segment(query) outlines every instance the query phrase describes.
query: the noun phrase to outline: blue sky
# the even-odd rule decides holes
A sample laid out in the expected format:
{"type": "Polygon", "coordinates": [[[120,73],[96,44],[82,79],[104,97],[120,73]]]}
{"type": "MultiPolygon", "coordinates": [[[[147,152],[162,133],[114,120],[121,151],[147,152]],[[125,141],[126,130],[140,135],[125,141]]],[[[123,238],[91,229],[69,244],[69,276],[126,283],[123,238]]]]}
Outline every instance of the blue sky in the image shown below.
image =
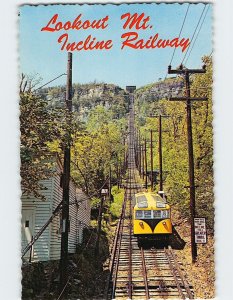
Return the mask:
{"type": "MultiPolygon", "coordinates": [[[[61,45],[57,43],[57,39],[66,31],[52,32],[42,32],[41,28],[45,26],[55,13],[59,14],[59,20],[65,22],[69,20],[73,21],[81,12],[83,20],[89,19],[94,20],[109,16],[108,26],[106,30],[68,30],[69,40],[77,42],[84,39],[90,34],[100,40],[113,39],[113,48],[108,51],[73,51],[73,83],[87,83],[92,81],[114,83],[124,88],[127,85],[135,85],[139,87],[153,82],[165,77],[166,73],[174,48],[137,50],[128,48],[121,51],[121,34],[127,31],[122,28],[123,22],[120,17],[124,13],[143,13],[150,16],[150,23],[154,27],[150,30],[138,30],[140,38],[148,38],[152,35],[159,33],[160,38],[167,39],[178,37],[188,4],[173,4],[163,4],[97,5],[60,5],[34,6],[26,5],[20,7],[20,71],[27,74],[38,73],[43,79],[42,84],[66,72],[67,53],[61,50],[61,45]]],[[[212,7],[210,7],[195,45],[187,63],[187,67],[197,68],[201,67],[201,56],[210,54],[212,50],[212,7]]],[[[200,4],[191,4],[181,37],[191,38],[204,6],[200,4]]],[[[178,47],[171,66],[177,67],[182,61],[184,55],[178,47]]],[[[49,85],[65,84],[66,78],[63,76],[49,85]]]]}

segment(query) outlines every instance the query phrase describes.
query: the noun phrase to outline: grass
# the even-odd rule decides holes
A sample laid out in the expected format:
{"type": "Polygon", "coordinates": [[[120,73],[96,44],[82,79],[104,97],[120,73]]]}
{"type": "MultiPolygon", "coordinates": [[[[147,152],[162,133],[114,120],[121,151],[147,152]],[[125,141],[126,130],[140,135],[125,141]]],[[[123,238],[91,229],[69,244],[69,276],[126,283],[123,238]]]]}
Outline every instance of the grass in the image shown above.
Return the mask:
{"type": "Polygon", "coordinates": [[[120,217],[122,206],[124,198],[124,189],[119,188],[118,190],[117,186],[113,186],[112,189],[112,194],[114,199],[110,206],[110,208],[109,210],[111,214],[113,219],[116,219],[120,217]]]}

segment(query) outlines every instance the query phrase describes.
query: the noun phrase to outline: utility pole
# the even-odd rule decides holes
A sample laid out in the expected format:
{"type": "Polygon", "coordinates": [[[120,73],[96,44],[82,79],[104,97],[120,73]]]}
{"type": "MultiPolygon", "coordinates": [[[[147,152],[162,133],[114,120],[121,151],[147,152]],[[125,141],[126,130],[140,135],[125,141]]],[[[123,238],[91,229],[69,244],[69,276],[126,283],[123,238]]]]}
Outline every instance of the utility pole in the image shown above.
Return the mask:
{"type": "Polygon", "coordinates": [[[145,186],[147,190],[148,187],[147,172],[147,143],[146,138],[144,142],[144,146],[145,156],[144,154],[145,160],[145,186]]]}
{"type": "Polygon", "coordinates": [[[140,130],[138,130],[138,153],[139,155],[138,160],[139,164],[138,166],[139,172],[140,177],[141,175],[141,141],[140,134],[140,130]]]}
{"type": "Polygon", "coordinates": [[[122,164],[121,159],[119,159],[118,170],[118,190],[121,186],[121,182],[122,174],[122,164]]]}
{"type": "Polygon", "coordinates": [[[97,238],[95,248],[95,254],[98,255],[99,253],[99,245],[101,232],[102,218],[103,207],[105,200],[106,194],[102,194],[101,196],[101,200],[99,208],[98,222],[97,229],[97,238]]]}
{"type": "Polygon", "coordinates": [[[112,178],[111,180],[112,175],[111,168],[111,164],[109,167],[109,201],[111,204],[111,188],[112,182],[111,184],[112,178]]]}
{"type": "Polygon", "coordinates": [[[140,155],[139,146],[140,142],[139,131],[137,131],[137,169],[139,169],[140,163],[140,155]]]}
{"type": "Polygon", "coordinates": [[[206,72],[205,64],[202,69],[189,69],[185,68],[181,65],[179,69],[172,70],[170,65],[168,68],[168,74],[178,74],[183,75],[185,79],[186,95],[185,97],[174,97],[170,98],[170,101],[186,101],[187,123],[187,133],[188,145],[189,167],[189,179],[190,201],[191,227],[191,243],[192,263],[195,263],[197,256],[197,246],[195,242],[195,230],[194,226],[195,210],[195,186],[194,163],[193,147],[192,130],[191,106],[191,101],[205,101],[208,99],[205,97],[197,98],[195,97],[191,98],[190,93],[190,77],[189,79],[190,74],[202,74],[206,72]]]}
{"type": "Polygon", "coordinates": [[[142,172],[142,177],[144,181],[144,170],[145,172],[144,167],[144,153],[143,144],[140,145],[141,153],[141,158],[142,172]]]}
{"type": "Polygon", "coordinates": [[[147,147],[150,148],[150,162],[151,170],[150,172],[151,176],[151,191],[153,191],[153,142],[156,142],[154,141],[153,140],[153,133],[155,130],[150,129],[150,145],[147,147]]]}
{"type": "Polygon", "coordinates": [[[117,187],[119,191],[119,187],[120,173],[120,169],[121,165],[120,164],[120,160],[118,158],[117,156],[117,164],[116,171],[117,183],[117,187]]]}
{"type": "MultiPolygon", "coordinates": [[[[159,190],[162,191],[163,191],[163,165],[162,148],[162,117],[164,117],[166,118],[170,116],[160,114],[160,115],[154,117],[158,117],[159,122],[158,126],[159,136],[159,149],[158,147],[159,155],[159,178],[160,186],[159,190]]],[[[164,132],[166,132],[165,130],[164,132]]]]}
{"type": "Polygon", "coordinates": [[[134,148],[135,160],[136,168],[138,168],[138,137],[136,129],[135,128],[134,135],[135,139],[134,140],[134,148]]]}
{"type": "Polygon", "coordinates": [[[150,133],[150,138],[151,138],[150,142],[150,146],[151,162],[151,191],[153,191],[153,131],[151,128],[150,133]]]}
{"type": "Polygon", "coordinates": [[[163,191],[163,172],[162,155],[162,126],[161,115],[159,115],[159,172],[160,180],[159,178],[160,184],[160,191],[163,191]]]}
{"type": "Polygon", "coordinates": [[[124,152],[123,165],[123,173],[125,173],[126,169],[126,139],[127,138],[123,137],[123,148],[124,152]]]}
{"type": "MultiPolygon", "coordinates": [[[[70,125],[67,134],[67,139],[64,151],[63,179],[62,185],[63,187],[62,210],[61,231],[61,246],[60,269],[60,293],[64,288],[68,279],[67,266],[68,268],[68,244],[69,222],[69,193],[70,171],[70,152],[71,138],[70,125]]],[[[68,52],[67,71],[66,97],[66,105],[68,117],[68,123],[71,124],[72,100],[72,53],[68,52]]]]}
{"type": "MultiPolygon", "coordinates": [[[[156,115],[150,116],[151,118],[156,117],[158,117],[159,123],[158,127],[159,135],[159,145],[158,149],[159,155],[159,179],[160,185],[159,190],[162,191],[163,191],[163,167],[162,150],[162,117],[167,117],[169,116],[159,114],[161,115],[156,115]]],[[[151,131],[151,142],[152,140],[152,129],[151,131]]],[[[152,162],[153,165],[153,160],[152,162]]],[[[153,181],[153,176],[152,179],[153,181]]],[[[153,159],[153,157],[151,158],[153,159]]]]}

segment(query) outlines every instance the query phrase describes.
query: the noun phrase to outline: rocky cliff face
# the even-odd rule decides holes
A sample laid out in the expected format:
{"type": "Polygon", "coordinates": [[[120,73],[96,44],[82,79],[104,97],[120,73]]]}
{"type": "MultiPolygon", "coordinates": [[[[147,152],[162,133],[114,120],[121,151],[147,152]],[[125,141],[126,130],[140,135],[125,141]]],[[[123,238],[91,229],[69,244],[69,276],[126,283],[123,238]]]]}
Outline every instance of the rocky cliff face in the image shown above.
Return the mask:
{"type": "Polygon", "coordinates": [[[156,101],[162,99],[166,99],[170,97],[171,96],[177,96],[181,95],[183,90],[184,84],[183,80],[180,78],[168,78],[168,79],[161,81],[156,82],[152,84],[145,86],[137,90],[137,96],[143,100],[150,102],[156,101]]]}
{"type": "MultiPolygon", "coordinates": [[[[99,83],[95,83],[81,84],[73,84],[73,110],[78,112],[86,120],[89,111],[99,105],[103,106],[107,109],[111,109],[114,114],[114,118],[120,118],[124,116],[128,111],[129,104],[129,100],[125,91],[121,88],[113,84],[99,83]]],[[[49,106],[58,107],[64,106],[65,92],[65,86],[61,86],[57,87],[53,87],[44,89],[40,91],[40,94],[44,99],[48,101],[49,106]]]]}
{"type": "Polygon", "coordinates": [[[79,95],[80,99],[86,98],[91,99],[97,97],[101,97],[105,95],[113,96],[116,95],[120,94],[125,91],[119,87],[112,84],[108,84],[102,83],[104,84],[98,84],[95,83],[91,84],[87,84],[79,85],[75,85],[74,88],[75,89],[77,94],[79,95]]]}
{"type": "MultiPolygon", "coordinates": [[[[114,118],[121,118],[125,116],[129,109],[129,99],[125,90],[113,84],[100,83],[92,82],[94,83],[82,84],[73,84],[73,110],[78,112],[84,121],[88,118],[89,111],[100,105],[104,107],[108,110],[112,110],[114,118]]],[[[161,99],[165,99],[171,96],[177,96],[181,95],[184,86],[182,78],[169,78],[163,81],[159,81],[140,88],[136,92],[136,96],[140,101],[149,103],[156,102],[161,99]]],[[[44,89],[40,91],[40,95],[46,100],[48,101],[49,106],[61,107],[64,106],[65,92],[65,86],[61,86],[57,87],[53,87],[44,89]]]]}

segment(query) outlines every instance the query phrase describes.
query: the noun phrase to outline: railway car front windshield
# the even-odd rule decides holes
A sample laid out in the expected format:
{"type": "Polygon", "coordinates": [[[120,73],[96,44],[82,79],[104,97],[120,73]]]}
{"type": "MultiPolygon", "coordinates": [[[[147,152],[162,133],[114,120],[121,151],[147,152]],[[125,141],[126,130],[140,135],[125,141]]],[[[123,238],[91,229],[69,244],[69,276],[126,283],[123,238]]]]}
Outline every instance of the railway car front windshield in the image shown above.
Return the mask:
{"type": "Polygon", "coordinates": [[[147,198],[143,195],[139,195],[141,196],[137,196],[137,203],[139,208],[147,208],[148,206],[147,198]]]}
{"type": "Polygon", "coordinates": [[[164,210],[136,210],[135,213],[135,219],[165,219],[170,218],[170,210],[168,209],[164,210]]]}

